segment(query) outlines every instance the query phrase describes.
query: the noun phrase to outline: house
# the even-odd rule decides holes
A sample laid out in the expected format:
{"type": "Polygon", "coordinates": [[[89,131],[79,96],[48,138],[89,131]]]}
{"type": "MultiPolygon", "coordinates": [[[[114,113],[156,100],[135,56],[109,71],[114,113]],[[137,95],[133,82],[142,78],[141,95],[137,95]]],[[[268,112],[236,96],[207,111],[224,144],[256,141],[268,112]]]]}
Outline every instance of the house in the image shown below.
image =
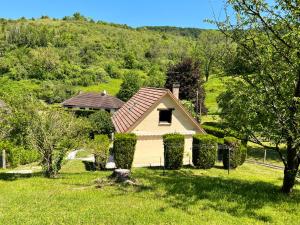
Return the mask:
{"type": "Polygon", "coordinates": [[[121,100],[113,96],[108,95],[105,90],[101,93],[81,93],[78,95],[67,100],[66,100],[62,103],[63,107],[70,109],[79,110],[104,110],[108,112],[113,113],[123,106],[124,102],[121,100]]]}
{"type": "Polygon", "coordinates": [[[192,145],[192,136],[197,133],[205,133],[205,132],[198,123],[183,106],[178,99],[179,93],[179,86],[173,86],[173,94],[170,90],[161,88],[142,88],[126,103],[113,115],[112,120],[117,133],[135,133],[138,137],[134,159],[133,166],[163,165],[164,157],[163,139],[162,135],[169,133],[179,133],[185,135],[185,146],[184,163],[187,164],[191,161],[192,145]]]}

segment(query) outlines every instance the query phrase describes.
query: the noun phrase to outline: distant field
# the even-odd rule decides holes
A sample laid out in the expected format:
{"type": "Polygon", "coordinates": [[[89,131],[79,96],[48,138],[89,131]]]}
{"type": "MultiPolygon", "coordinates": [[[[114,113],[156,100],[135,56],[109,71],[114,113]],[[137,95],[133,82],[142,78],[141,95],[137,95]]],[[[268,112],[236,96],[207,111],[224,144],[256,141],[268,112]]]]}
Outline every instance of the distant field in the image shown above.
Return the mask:
{"type": "Polygon", "coordinates": [[[141,185],[136,187],[126,186],[106,186],[102,188],[97,188],[93,185],[96,178],[104,178],[111,174],[111,171],[97,172],[86,172],[81,161],[72,161],[64,165],[60,177],[56,179],[45,179],[38,173],[31,177],[16,178],[0,171],[0,224],[65,224],[188,224],[229,225],[277,224],[299,225],[300,216],[300,185],[296,186],[294,193],[290,196],[282,195],[279,191],[282,181],[283,172],[281,171],[250,164],[246,164],[233,171],[228,175],[226,170],[222,169],[221,164],[211,170],[187,169],[175,171],[167,171],[164,177],[162,169],[155,169],[139,168],[133,169],[133,175],[141,185]]]}
{"type": "Polygon", "coordinates": [[[225,86],[225,82],[230,78],[226,77],[219,77],[215,75],[211,75],[209,79],[204,85],[206,93],[206,95],[205,104],[208,109],[208,114],[216,114],[218,113],[218,109],[217,98],[220,94],[226,90],[225,86]]]}
{"type": "Polygon", "coordinates": [[[101,92],[104,90],[106,90],[109,95],[116,95],[118,92],[120,88],[122,81],[121,79],[110,79],[108,83],[102,83],[97,85],[93,85],[86,87],[80,86],[76,86],[76,88],[74,88],[78,91],[91,92],[101,92]]]}

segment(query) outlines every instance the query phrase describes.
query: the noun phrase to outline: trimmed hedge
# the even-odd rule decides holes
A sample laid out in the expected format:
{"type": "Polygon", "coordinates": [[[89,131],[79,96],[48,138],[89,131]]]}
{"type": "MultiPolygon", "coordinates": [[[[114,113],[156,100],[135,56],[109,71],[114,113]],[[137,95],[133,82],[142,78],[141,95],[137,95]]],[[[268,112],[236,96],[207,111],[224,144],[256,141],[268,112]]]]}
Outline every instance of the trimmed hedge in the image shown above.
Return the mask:
{"type": "Polygon", "coordinates": [[[95,166],[97,170],[103,170],[106,168],[106,164],[108,160],[109,156],[109,147],[110,143],[109,139],[107,135],[101,134],[103,135],[96,135],[94,139],[98,146],[94,149],[93,153],[95,158],[95,166]]]}
{"type": "Polygon", "coordinates": [[[206,125],[202,125],[203,129],[209,134],[210,134],[219,138],[224,138],[225,136],[225,131],[223,129],[216,127],[206,125]]]}
{"type": "Polygon", "coordinates": [[[123,134],[119,133],[121,134],[115,134],[113,148],[114,157],[117,169],[118,168],[127,169],[131,169],[133,161],[135,150],[137,139],[136,135],[134,134],[123,134]]]}
{"type": "Polygon", "coordinates": [[[211,135],[199,134],[193,136],[192,158],[193,163],[196,168],[207,169],[212,168],[214,165],[216,160],[217,154],[218,144],[218,138],[215,137],[211,135]]]}
{"type": "Polygon", "coordinates": [[[227,147],[227,149],[223,150],[223,164],[225,169],[228,169],[229,164],[228,159],[229,161],[229,151],[230,153],[230,168],[236,168],[240,165],[241,161],[241,141],[233,137],[225,137],[224,139],[224,143],[227,147]]]}
{"type": "Polygon", "coordinates": [[[183,164],[184,148],[184,142],[185,140],[183,135],[179,134],[165,134],[167,135],[163,135],[164,151],[164,158],[165,168],[168,169],[179,169],[181,168],[183,164]]]}
{"type": "Polygon", "coordinates": [[[247,153],[247,144],[242,143],[240,148],[241,154],[240,152],[241,156],[239,165],[243,165],[246,159],[247,153]]]}

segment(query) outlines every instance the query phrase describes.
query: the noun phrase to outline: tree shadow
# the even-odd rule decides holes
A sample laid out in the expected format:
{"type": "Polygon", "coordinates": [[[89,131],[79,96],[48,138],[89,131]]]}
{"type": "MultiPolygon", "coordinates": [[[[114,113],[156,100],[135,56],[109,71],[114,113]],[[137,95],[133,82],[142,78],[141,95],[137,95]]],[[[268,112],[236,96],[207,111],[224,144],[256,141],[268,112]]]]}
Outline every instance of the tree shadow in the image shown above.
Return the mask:
{"type": "Polygon", "coordinates": [[[44,175],[43,174],[42,172],[35,172],[26,174],[18,173],[7,173],[3,172],[1,173],[0,174],[0,180],[7,181],[14,181],[20,179],[36,177],[40,177],[44,175]]]}
{"type": "Polygon", "coordinates": [[[270,183],[259,181],[250,181],[231,178],[205,176],[203,175],[196,175],[190,170],[180,170],[178,171],[170,171],[163,177],[159,171],[145,174],[142,172],[137,172],[134,176],[139,177],[148,182],[154,187],[154,191],[159,189],[163,190],[162,198],[169,203],[170,207],[177,208],[189,213],[189,209],[192,205],[196,205],[200,201],[205,201],[205,206],[200,209],[203,210],[213,210],[217,212],[227,213],[235,217],[243,217],[245,216],[257,219],[257,220],[272,223],[272,217],[258,213],[257,210],[261,209],[265,206],[271,204],[277,205],[282,203],[297,204],[300,202],[300,192],[296,189],[292,196],[288,196],[281,194],[278,186],[270,183]]]}

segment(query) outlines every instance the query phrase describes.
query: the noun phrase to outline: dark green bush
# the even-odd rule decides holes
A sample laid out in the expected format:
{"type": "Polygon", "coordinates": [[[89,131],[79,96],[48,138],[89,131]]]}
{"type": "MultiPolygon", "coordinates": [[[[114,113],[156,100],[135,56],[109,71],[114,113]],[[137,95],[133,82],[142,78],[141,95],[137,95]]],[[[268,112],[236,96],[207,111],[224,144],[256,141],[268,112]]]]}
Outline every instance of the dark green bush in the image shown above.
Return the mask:
{"type": "Polygon", "coordinates": [[[137,138],[135,134],[116,134],[114,138],[113,150],[116,167],[119,168],[127,169],[131,169],[134,157],[136,142],[137,142],[137,138]]]}
{"type": "Polygon", "coordinates": [[[230,168],[236,168],[240,165],[241,159],[241,141],[233,137],[225,137],[224,140],[224,144],[225,144],[227,149],[224,149],[223,152],[223,164],[225,169],[228,169],[229,164],[228,159],[229,161],[229,151],[230,153],[230,168]]]}
{"type": "Polygon", "coordinates": [[[241,156],[239,165],[243,165],[246,159],[247,153],[247,145],[243,143],[242,142],[240,149],[241,153],[240,151],[241,156]]]}
{"type": "Polygon", "coordinates": [[[92,132],[95,134],[105,134],[110,136],[114,131],[114,127],[112,122],[110,113],[100,110],[90,115],[89,118],[90,124],[91,122],[92,132]]]}
{"type": "Polygon", "coordinates": [[[181,168],[183,164],[184,146],[184,136],[180,134],[167,134],[163,136],[164,148],[164,156],[165,168],[168,169],[179,169],[181,168]]]}
{"type": "Polygon", "coordinates": [[[211,126],[203,125],[202,124],[203,129],[209,134],[210,134],[219,138],[224,138],[225,136],[225,131],[221,128],[211,126]]]}
{"type": "Polygon", "coordinates": [[[215,163],[217,155],[217,151],[218,145],[217,146],[218,138],[215,137],[211,135],[199,134],[193,136],[192,158],[193,163],[195,167],[204,169],[208,169],[213,167],[215,163]]]}

